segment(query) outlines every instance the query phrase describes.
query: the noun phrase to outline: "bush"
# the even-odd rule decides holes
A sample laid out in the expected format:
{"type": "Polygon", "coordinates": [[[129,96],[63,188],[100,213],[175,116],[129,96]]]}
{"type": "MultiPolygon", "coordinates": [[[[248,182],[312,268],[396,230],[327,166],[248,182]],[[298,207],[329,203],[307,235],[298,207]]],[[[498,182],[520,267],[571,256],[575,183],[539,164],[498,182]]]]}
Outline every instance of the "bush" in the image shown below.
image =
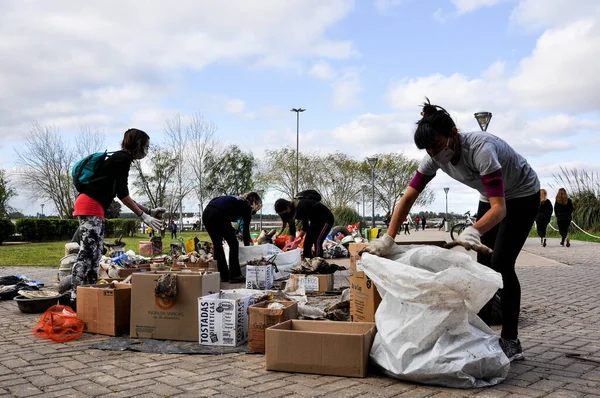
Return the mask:
{"type": "Polygon", "coordinates": [[[0,244],[6,240],[9,237],[14,234],[15,228],[14,224],[9,220],[11,219],[0,219],[0,244]]]}
{"type": "Polygon", "coordinates": [[[356,223],[361,221],[361,217],[355,209],[351,207],[339,207],[341,208],[336,208],[332,210],[334,217],[334,224],[340,226],[345,226],[356,223]]]}
{"type": "Polygon", "coordinates": [[[66,239],[70,240],[78,227],[78,219],[72,219],[44,218],[42,219],[32,218],[23,218],[16,221],[16,231],[22,235],[23,240],[28,241],[53,241],[66,239]]]}

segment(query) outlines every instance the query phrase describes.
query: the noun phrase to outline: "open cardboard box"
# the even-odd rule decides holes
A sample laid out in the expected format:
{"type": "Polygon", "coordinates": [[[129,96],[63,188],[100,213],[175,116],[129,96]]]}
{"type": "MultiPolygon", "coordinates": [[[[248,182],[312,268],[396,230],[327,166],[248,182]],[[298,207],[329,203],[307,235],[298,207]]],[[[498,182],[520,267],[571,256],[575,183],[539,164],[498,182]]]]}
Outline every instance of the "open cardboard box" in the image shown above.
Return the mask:
{"type": "Polygon", "coordinates": [[[77,317],[84,321],[84,331],[90,333],[118,336],[129,331],[130,321],[131,295],[131,284],[111,283],[77,287],[77,317]]]}
{"type": "Polygon", "coordinates": [[[376,332],[376,327],[374,323],[360,323],[296,320],[289,320],[266,329],[266,370],[270,370],[350,377],[366,377],[368,372],[368,364],[370,351],[376,332]]]}

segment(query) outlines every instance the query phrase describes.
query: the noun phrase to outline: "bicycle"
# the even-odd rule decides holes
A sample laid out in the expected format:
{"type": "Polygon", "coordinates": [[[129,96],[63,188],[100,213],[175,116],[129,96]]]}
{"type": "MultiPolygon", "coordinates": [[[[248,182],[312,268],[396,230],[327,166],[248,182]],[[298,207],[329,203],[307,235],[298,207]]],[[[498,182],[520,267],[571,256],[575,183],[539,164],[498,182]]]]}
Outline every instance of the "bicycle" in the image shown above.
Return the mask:
{"type": "Polygon", "coordinates": [[[465,222],[461,223],[459,223],[453,226],[450,232],[451,236],[451,239],[453,240],[455,239],[454,234],[458,237],[464,230],[466,228],[473,225],[475,221],[472,217],[471,219],[470,211],[468,211],[464,214],[467,218],[465,222]]]}

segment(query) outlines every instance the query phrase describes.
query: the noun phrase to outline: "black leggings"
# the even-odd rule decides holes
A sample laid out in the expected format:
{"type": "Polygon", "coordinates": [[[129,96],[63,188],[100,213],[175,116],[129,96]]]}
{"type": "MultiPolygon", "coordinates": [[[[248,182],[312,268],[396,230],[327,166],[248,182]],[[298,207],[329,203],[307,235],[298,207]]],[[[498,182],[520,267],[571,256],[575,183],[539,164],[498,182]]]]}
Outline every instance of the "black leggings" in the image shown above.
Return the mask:
{"type": "Polygon", "coordinates": [[[334,220],[332,219],[327,219],[323,221],[324,222],[311,224],[307,229],[305,239],[304,238],[303,254],[304,258],[313,258],[313,253],[312,248],[315,247],[314,254],[315,257],[323,257],[323,243],[329,232],[332,227],[334,220]]]}
{"type": "Polygon", "coordinates": [[[536,227],[538,235],[541,238],[545,238],[546,236],[547,227],[550,221],[550,219],[546,218],[537,218],[536,221],[536,227]]]}
{"type": "MultiPolygon", "coordinates": [[[[481,237],[482,243],[493,249],[493,253],[489,255],[477,254],[477,261],[493,269],[502,275],[503,287],[500,292],[503,323],[501,337],[509,339],[516,339],[518,335],[518,319],[520,310],[521,288],[515,269],[516,260],[527,238],[537,214],[539,206],[539,192],[527,197],[506,200],[506,217],[497,225],[481,237]]],[[[479,202],[478,217],[483,216],[490,208],[490,203],[479,202]]],[[[491,301],[481,310],[482,318],[492,310],[491,301]]]]}
{"type": "Polygon", "coordinates": [[[568,219],[564,220],[557,220],[558,228],[559,228],[559,232],[561,236],[561,242],[564,243],[564,242],[567,237],[571,220],[572,219],[568,219]]]}
{"type": "Polygon", "coordinates": [[[218,208],[211,206],[207,206],[202,215],[206,229],[213,243],[214,257],[217,262],[218,269],[222,280],[227,280],[242,276],[241,269],[239,262],[239,243],[236,236],[236,232],[225,214],[218,208]],[[229,268],[226,260],[222,242],[224,238],[229,247],[229,268]]]}

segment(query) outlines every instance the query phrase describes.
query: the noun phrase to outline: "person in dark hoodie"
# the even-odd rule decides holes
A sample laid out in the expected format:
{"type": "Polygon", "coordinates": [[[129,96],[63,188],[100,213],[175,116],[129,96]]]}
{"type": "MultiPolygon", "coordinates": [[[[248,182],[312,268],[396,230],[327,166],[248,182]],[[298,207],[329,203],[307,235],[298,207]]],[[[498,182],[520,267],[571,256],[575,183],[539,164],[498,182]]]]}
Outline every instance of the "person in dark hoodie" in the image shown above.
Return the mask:
{"type": "Polygon", "coordinates": [[[572,220],[573,206],[572,202],[564,188],[560,188],[556,197],[554,208],[555,215],[556,215],[559,232],[561,236],[561,240],[560,245],[564,247],[566,239],[566,247],[570,247],[570,238],[567,237],[570,224],[572,220]]]}
{"type": "Polygon", "coordinates": [[[298,220],[302,222],[302,227],[305,234],[303,250],[303,257],[307,259],[315,257],[322,257],[323,253],[323,243],[334,223],[334,217],[331,211],[321,202],[320,194],[312,189],[298,193],[293,200],[279,199],[275,202],[275,210],[281,218],[283,222],[283,228],[287,225],[289,229],[289,234],[292,241],[296,238],[296,228],[295,221],[298,220]]]}
{"type": "Polygon", "coordinates": [[[135,160],[143,159],[147,155],[150,143],[150,137],[143,131],[133,128],[125,131],[120,150],[109,155],[100,166],[93,181],[85,185],[78,187],[79,193],[74,204],[74,216],[78,216],[79,222],[77,237],[80,248],[77,259],[72,268],[71,287],[71,305],[75,307],[77,286],[97,283],[98,265],[103,252],[104,230],[104,216],[107,209],[116,197],[145,223],[154,230],[158,230],[162,222],[159,219],[166,210],[161,207],[149,209],[136,202],[129,196],[128,185],[128,177],[131,164],[135,160]]]}
{"type": "Polygon", "coordinates": [[[222,282],[241,283],[245,281],[242,275],[239,260],[239,244],[236,235],[236,230],[233,228],[232,223],[242,219],[243,223],[243,228],[242,232],[244,246],[250,246],[250,233],[249,231],[251,216],[260,210],[262,206],[262,198],[255,192],[250,192],[239,196],[223,196],[212,199],[204,210],[202,217],[206,229],[212,241],[214,248],[214,255],[218,268],[222,282]],[[228,267],[222,243],[223,238],[229,246],[229,265],[228,267]]]}
{"type": "Polygon", "coordinates": [[[547,191],[544,189],[540,189],[540,205],[536,219],[536,227],[539,238],[540,237],[542,246],[546,248],[546,233],[547,227],[550,222],[553,211],[553,206],[549,199],[547,199],[547,191]]]}

